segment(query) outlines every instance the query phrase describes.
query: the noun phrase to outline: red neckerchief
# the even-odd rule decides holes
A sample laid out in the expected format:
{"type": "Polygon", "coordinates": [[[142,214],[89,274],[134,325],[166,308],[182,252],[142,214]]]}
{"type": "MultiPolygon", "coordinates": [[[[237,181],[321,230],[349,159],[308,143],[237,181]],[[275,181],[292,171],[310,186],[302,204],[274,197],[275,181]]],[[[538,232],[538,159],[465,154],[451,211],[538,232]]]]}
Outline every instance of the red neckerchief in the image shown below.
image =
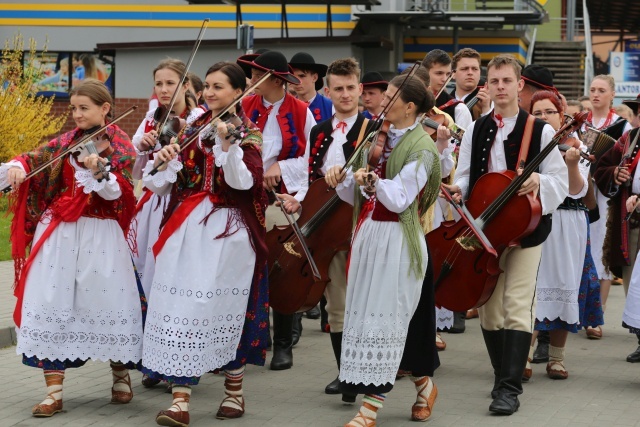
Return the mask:
{"type": "Polygon", "coordinates": [[[347,133],[346,132],[347,124],[345,121],[339,121],[336,125],[332,132],[332,133],[336,131],[337,129],[341,129],[343,134],[347,133]]]}
{"type": "MultiPolygon", "coordinates": [[[[597,127],[598,130],[606,128],[613,122],[613,117],[615,113],[616,115],[615,109],[611,108],[608,113],[605,121],[603,125],[599,127],[597,127]]],[[[586,121],[595,127],[595,125],[593,122],[593,114],[591,110],[588,114],[586,121]]]]}
{"type": "Polygon", "coordinates": [[[494,112],[492,114],[492,118],[497,122],[498,128],[503,128],[504,126],[503,118],[501,115],[494,112]]]}

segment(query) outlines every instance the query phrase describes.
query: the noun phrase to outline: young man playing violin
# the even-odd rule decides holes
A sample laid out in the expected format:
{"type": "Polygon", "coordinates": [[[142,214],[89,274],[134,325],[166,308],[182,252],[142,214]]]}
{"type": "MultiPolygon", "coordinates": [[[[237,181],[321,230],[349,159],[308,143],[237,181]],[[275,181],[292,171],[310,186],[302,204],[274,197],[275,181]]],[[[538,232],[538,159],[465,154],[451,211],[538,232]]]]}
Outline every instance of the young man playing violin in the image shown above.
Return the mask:
{"type": "Polygon", "coordinates": [[[481,78],[481,56],[477,51],[471,48],[463,48],[456,53],[453,57],[453,77],[455,81],[455,89],[452,94],[454,98],[467,104],[475,97],[479,98],[477,102],[470,110],[473,121],[477,120],[481,115],[489,112],[491,107],[491,103],[486,87],[479,86],[481,78]]]}
{"type": "MultiPolygon", "coordinates": [[[[333,117],[318,124],[312,128],[307,151],[309,158],[309,171],[307,184],[295,197],[284,195],[286,210],[292,213],[298,211],[301,205],[296,199],[307,192],[308,186],[317,180],[326,177],[327,183],[335,188],[337,184],[336,178],[357,144],[364,136],[365,127],[369,121],[363,114],[358,112],[358,99],[364,89],[359,81],[360,69],[358,64],[353,58],[337,59],[329,65],[326,78],[327,82],[326,93],[334,105],[335,113],[333,117]]],[[[338,251],[329,265],[329,282],[324,292],[327,302],[326,309],[328,313],[331,342],[338,367],[340,366],[340,360],[346,293],[346,269],[347,251],[338,251]]],[[[326,394],[340,394],[339,381],[337,377],[324,389],[326,394]]],[[[355,395],[343,395],[344,402],[355,402],[355,395]]]]}
{"type": "MultiPolygon", "coordinates": [[[[541,243],[545,240],[551,229],[550,215],[568,194],[568,174],[566,166],[559,151],[554,149],[542,162],[537,171],[525,180],[515,197],[522,197],[529,193],[540,198],[542,209],[542,218],[534,231],[520,241],[520,245],[504,249],[498,263],[502,270],[492,295],[479,312],[481,327],[495,375],[490,411],[499,414],[511,415],[519,409],[518,395],[522,393],[522,376],[528,356],[535,311],[535,292],[537,273],[541,257],[541,243]]],[[[527,145],[523,132],[530,115],[518,107],[518,94],[525,84],[520,75],[521,67],[511,55],[498,55],[488,63],[488,89],[490,97],[494,104],[494,111],[476,121],[467,130],[462,141],[454,184],[448,188],[458,201],[469,198],[472,188],[476,196],[482,192],[482,188],[474,186],[480,177],[488,173],[509,170],[522,174],[522,164],[526,165],[553,139],[555,132],[551,126],[538,119],[534,121],[528,152],[519,153],[522,145],[527,145]]]]}
{"type": "MultiPolygon", "coordinates": [[[[274,74],[255,88],[255,96],[245,97],[242,101],[243,110],[250,120],[258,126],[263,135],[262,156],[264,167],[264,187],[271,196],[274,191],[285,194],[294,194],[300,191],[307,180],[308,155],[305,150],[311,129],[316,123],[305,102],[300,101],[288,93],[285,88],[285,83],[300,84],[299,79],[292,75],[286,58],[282,53],[275,51],[268,51],[252,59],[247,56],[239,58],[237,62],[251,68],[252,83],[257,82],[268,70],[274,70],[274,74]]],[[[274,330],[273,347],[273,356],[270,366],[271,370],[284,370],[292,367],[293,327],[294,315],[285,315],[274,310],[273,323],[274,330]]],[[[267,232],[276,224],[287,224],[279,208],[272,205],[266,209],[267,232]]]]}

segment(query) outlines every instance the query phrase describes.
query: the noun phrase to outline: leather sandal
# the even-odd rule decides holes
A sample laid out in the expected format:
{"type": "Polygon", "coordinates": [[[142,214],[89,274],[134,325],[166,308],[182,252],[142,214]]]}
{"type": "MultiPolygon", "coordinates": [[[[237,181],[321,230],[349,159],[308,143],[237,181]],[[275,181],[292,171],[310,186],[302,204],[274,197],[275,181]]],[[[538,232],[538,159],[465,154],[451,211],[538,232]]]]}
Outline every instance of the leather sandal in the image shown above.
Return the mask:
{"type": "Polygon", "coordinates": [[[35,417],[50,417],[57,413],[62,411],[63,405],[62,400],[57,400],[53,397],[53,393],[49,393],[46,397],[45,400],[48,398],[55,402],[51,404],[45,404],[41,403],[36,405],[32,408],[32,415],[35,417]]]}
{"type": "Polygon", "coordinates": [[[357,415],[348,423],[343,427],[376,427],[376,419],[366,416],[359,411],[357,415]]]}
{"type": "Polygon", "coordinates": [[[245,411],[244,408],[244,399],[242,395],[239,396],[231,395],[227,392],[225,392],[226,396],[221,403],[216,415],[216,418],[223,420],[226,419],[232,419],[239,418],[243,416],[245,411]],[[225,406],[225,403],[232,405],[233,406],[225,406]],[[238,406],[242,409],[238,409],[234,406],[238,406]]]}
{"type": "Polygon", "coordinates": [[[155,379],[150,377],[146,374],[144,374],[141,381],[142,385],[146,388],[150,388],[160,383],[162,381],[159,379],[155,379]]]}
{"type": "Polygon", "coordinates": [[[440,333],[437,333],[436,336],[436,343],[435,343],[437,351],[444,351],[446,348],[446,343],[442,338],[440,333]]]}
{"type": "Polygon", "coordinates": [[[128,386],[129,390],[128,392],[122,391],[116,391],[112,386],[111,392],[112,396],[111,399],[111,403],[118,404],[126,404],[130,402],[133,397],[133,393],[131,385],[131,379],[129,373],[125,377],[119,378],[114,382],[114,386],[119,383],[122,383],[128,386]]]}
{"type": "Polygon", "coordinates": [[[552,361],[547,364],[546,370],[549,378],[557,380],[562,380],[567,379],[569,375],[561,361],[552,361]],[[560,367],[563,369],[552,369],[555,367],[560,367]]]}
{"type": "Polygon", "coordinates": [[[532,359],[528,357],[527,362],[527,363],[522,376],[522,382],[527,382],[531,379],[532,375],[532,366],[531,368],[532,359]]]}
{"type": "Polygon", "coordinates": [[[587,338],[592,339],[601,339],[603,335],[602,329],[599,325],[595,328],[589,327],[586,328],[586,334],[587,338]]]}
{"type": "Polygon", "coordinates": [[[157,425],[180,427],[189,427],[189,412],[181,410],[177,403],[184,402],[189,403],[190,395],[186,393],[174,393],[174,400],[179,399],[181,401],[173,403],[171,407],[167,410],[163,410],[159,412],[156,418],[157,425]]]}
{"type": "Polygon", "coordinates": [[[418,391],[416,401],[412,407],[411,412],[411,420],[423,422],[428,420],[432,413],[433,406],[437,397],[438,391],[436,386],[433,382],[430,377],[425,377],[420,384],[415,384],[420,387],[418,391]],[[425,397],[423,394],[427,389],[430,382],[433,386],[429,395],[425,397]]]}

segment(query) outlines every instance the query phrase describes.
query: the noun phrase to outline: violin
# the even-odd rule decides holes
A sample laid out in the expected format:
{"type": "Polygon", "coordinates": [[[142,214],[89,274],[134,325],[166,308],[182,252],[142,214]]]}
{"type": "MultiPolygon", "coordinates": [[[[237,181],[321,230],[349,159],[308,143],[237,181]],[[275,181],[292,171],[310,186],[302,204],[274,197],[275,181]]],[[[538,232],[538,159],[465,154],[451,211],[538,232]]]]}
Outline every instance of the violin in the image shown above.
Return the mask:
{"type": "Polygon", "coordinates": [[[374,136],[375,144],[369,149],[367,161],[367,166],[373,168],[377,167],[384,150],[384,147],[386,143],[389,129],[392,123],[384,118],[377,132],[374,136]]]}
{"type": "Polygon", "coordinates": [[[421,124],[430,129],[426,131],[434,141],[437,139],[437,130],[440,125],[445,126],[450,130],[452,138],[461,143],[465,130],[456,125],[448,114],[443,112],[438,113],[439,110],[434,108],[420,120],[421,124]]]}
{"type": "MultiPolygon", "coordinates": [[[[582,158],[581,162],[585,160],[590,163],[592,163],[596,160],[594,155],[586,153],[587,152],[580,151],[580,157],[582,158]]],[[[578,146],[570,144],[559,144],[558,147],[560,151],[564,153],[570,149],[571,148],[575,148],[579,149],[579,145],[578,143],[578,146]]],[[[579,143],[579,141],[577,139],[575,140],[579,143]]],[[[574,138],[570,138],[568,139],[572,139],[574,138]]]]}
{"type": "Polygon", "coordinates": [[[185,121],[176,116],[174,116],[163,121],[164,116],[170,116],[172,112],[167,113],[168,107],[160,105],[154,113],[154,127],[158,135],[158,141],[161,147],[163,147],[169,144],[173,138],[178,138],[182,133],[186,125],[185,121]]]}
{"type": "MultiPolygon", "coordinates": [[[[91,154],[96,154],[98,157],[103,158],[113,153],[113,147],[109,144],[102,152],[98,152],[95,140],[92,138],[84,140],[77,144],[71,149],[70,154],[75,157],[77,161],[84,163],[91,154]]],[[[102,176],[107,181],[111,180],[108,172],[105,166],[101,161],[97,161],[97,166],[102,176]]],[[[86,133],[92,134],[100,128],[100,126],[96,126],[86,131],[86,133]]],[[[96,139],[110,141],[109,136],[105,133],[96,139]]]]}

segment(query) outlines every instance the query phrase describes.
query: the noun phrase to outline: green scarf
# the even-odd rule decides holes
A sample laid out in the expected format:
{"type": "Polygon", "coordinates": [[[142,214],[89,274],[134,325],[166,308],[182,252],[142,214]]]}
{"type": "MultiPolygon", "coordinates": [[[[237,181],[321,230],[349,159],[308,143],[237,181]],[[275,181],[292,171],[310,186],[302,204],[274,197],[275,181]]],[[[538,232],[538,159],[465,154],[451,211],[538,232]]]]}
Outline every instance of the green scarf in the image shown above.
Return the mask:
{"type": "MultiPolygon", "coordinates": [[[[399,214],[399,219],[404,237],[408,245],[410,256],[410,268],[417,278],[421,278],[424,274],[422,267],[423,261],[419,243],[424,239],[423,229],[420,223],[420,218],[436,200],[439,192],[441,177],[439,154],[433,141],[419,124],[413,129],[405,133],[391,152],[386,164],[385,175],[386,179],[393,179],[402,169],[406,164],[416,161],[416,172],[421,167],[426,169],[429,175],[425,186],[418,196],[405,211],[399,214]]],[[[355,190],[353,221],[355,228],[364,198],[357,184],[355,190]]],[[[366,164],[363,157],[366,150],[361,150],[353,164],[357,166],[366,164]]]]}

